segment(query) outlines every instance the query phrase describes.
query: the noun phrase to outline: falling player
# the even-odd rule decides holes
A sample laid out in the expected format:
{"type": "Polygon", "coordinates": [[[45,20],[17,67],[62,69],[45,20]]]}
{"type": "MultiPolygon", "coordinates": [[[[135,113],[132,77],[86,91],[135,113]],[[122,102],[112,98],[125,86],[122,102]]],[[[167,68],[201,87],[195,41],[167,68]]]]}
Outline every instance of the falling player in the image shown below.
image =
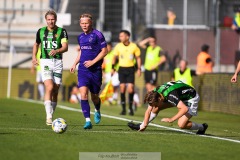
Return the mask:
{"type": "Polygon", "coordinates": [[[196,134],[204,134],[208,127],[207,123],[202,124],[198,124],[189,120],[193,117],[191,116],[197,116],[197,112],[199,99],[200,99],[198,94],[195,89],[181,81],[178,81],[174,82],[169,82],[162,85],[147,93],[144,100],[144,103],[148,103],[148,107],[145,113],[144,121],[140,124],[135,124],[131,122],[128,123],[128,126],[132,129],[136,130],[143,131],[147,128],[148,124],[156,117],[160,110],[161,110],[175,106],[178,108],[178,113],[172,117],[170,118],[164,118],[160,121],[171,123],[177,120],[178,122],[178,126],[182,129],[198,130],[196,134]]]}

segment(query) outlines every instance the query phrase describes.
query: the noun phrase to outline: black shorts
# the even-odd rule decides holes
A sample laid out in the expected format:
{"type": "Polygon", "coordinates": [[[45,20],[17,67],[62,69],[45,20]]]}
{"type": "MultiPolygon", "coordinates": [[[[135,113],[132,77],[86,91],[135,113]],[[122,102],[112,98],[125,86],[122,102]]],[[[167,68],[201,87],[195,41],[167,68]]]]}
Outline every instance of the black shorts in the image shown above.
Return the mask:
{"type": "Polygon", "coordinates": [[[156,85],[157,82],[158,72],[157,70],[153,70],[149,71],[150,70],[145,70],[144,76],[145,80],[145,83],[149,83],[153,85],[156,85]]]}
{"type": "Polygon", "coordinates": [[[130,83],[134,84],[135,78],[135,68],[133,67],[119,67],[118,74],[119,72],[119,79],[120,83],[130,83]]]}

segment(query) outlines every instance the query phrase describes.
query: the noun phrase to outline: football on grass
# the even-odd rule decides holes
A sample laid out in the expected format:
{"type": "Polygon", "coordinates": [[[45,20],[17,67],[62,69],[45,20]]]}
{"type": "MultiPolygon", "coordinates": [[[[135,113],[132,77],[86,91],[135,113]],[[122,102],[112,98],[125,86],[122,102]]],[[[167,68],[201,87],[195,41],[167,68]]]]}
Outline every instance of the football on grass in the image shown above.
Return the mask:
{"type": "Polygon", "coordinates": [[[52,124],[52,128],[55,133],[64,133],[67,129],[67,125],[66,121],[62,118],[58,118],[54,120],[52,124]]]}

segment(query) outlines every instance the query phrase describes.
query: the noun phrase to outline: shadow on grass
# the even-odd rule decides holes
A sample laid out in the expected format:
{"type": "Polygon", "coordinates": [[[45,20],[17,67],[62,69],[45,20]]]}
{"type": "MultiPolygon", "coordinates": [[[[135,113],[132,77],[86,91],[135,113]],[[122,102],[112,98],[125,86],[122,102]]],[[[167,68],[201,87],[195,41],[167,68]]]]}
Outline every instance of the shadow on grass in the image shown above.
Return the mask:
{"type": "Polygon", "coordinates": [[[17,134],[12,132],[8,132],[2,133],[0,132],[0,135],[10,135],[17,134]]]}

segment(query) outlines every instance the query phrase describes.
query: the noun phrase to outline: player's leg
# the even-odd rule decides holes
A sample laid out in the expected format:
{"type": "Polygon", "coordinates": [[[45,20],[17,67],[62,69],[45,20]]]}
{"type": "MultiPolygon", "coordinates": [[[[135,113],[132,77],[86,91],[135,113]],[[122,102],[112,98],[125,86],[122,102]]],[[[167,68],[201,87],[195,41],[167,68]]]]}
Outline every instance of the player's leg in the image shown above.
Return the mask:
{"type": "Polygon", "coordinates": [[[126,115],[126,99],[125,95],[126,87],[126,68],[119,67],[119,72],[117,73],[119,73],[120,89],[121,102],[122,108],[122,113],[121,111],[120,115],[126,115]]]}
{"type": "Polygon", "coordinates": [[[146,69],[144,73],[145,85],[147,92],[151,91],[152,87],[151,82],[150,84],[151,79],[151,75],[149,73],[151,72],[147,70],[146,69]]]}
{"type": "Polygon", "coordinates": [[[38,89],[40,96],[40,100],[44,100],[44,91],[45,93],[44,84],[42,78],[41,71],[37,71],[36,80],[36,81],[38,84],[38,89]]]}
{"type": "MultiPolygon", "coordinates": [[[[198,103],[200,99],[199,95],[197,93],[196,96],[193,98],[185,102],[184,102],[188,107],[189,109],[187,114],[191,115],[192,116],[197,116],[198,104],[198,103]]],[[[208,125],[207,123],[200,124],[193,122],[189,122],[188,127],[189,129],[194,130],[198,130],[197,133],[198,134],[205,134],[206,129],[207,131],[208,125]]]]}
{"type": "Polygon", "coordinates": [[[156,88],[158,73],[158,71],[157,70],[153,70],[152,72],[151,70],[151,78],[150,85],[151,83],[150,90],[151,91],[155,89],[153,88],[156,88]]]}
{"type": "Polygon", "coordinates": [[[121,98],[122,112],[119,114],[123,115],[126,115],[126,96],[125,98],[126,84],[124,83],[120,83],[120,97],[121,95],[120,99],[121,98]]]}
{"type": "Polygon", "coordinates": [[[132,83],[128,83],[127,88],[128,94],[129,98],[128,96],[129,100],[129,115],[133,115],[132,116],[134,115],[133,106],[132,108],[133,103],[134,91],[134,84],[132,83]]]}
{"type": "MultiPolygon", "coordinates": [[[[204,134],[207,128],[205,125],[206,124],[200,124],[190,121],[190,120],[192,116],[193,115],[191,115],[188,113],[186,113],[186,114],[179,118],[178,120],[178,124],[179,128],[183,129],[198,130],[198,132],[202,131],[201,132],[201,134],[204,134]]],[[[199,134],[200,134],[200,133],[196,133],[199,134]]]]}
{"type": "Polygon", "coordinates": [[[120,83],[119,80],[119,76],[117,72],[115,72],[112,77],[112,84],[114,88],[114,92],[112,97],[113,101],[113,104],[117,104],[118,98],[119,87],[120,83]]]}
{"type": "Polygon", "coordinates": [[[101,120],[101,112],[100,114],[101,101],[98,94],[95,94],[91,93],[91,98],[93,103],[95,107],[94,122],[97,124],[99,124],[101,120]]]}
{"type": "Polygon", "coordinates": [[[79,91],[81,96],[80,107],[82,108],[82,112],[86,120],[86,122],[84,126],[84,129],[91,129],[92,127],[91,121],[90,118],[90,107],[88,99],[88,90],[90,85],[89,84],[91,80],[89,77],[90,77],[89,72],[85,72],[80,70],[78,70],[78,83],[79,91]]]}
{"type": "Polygon", "coordinates": [[[52,101],[53,113],[52,114],[55,112],[58,100],[58,94],[60,86],[60,84],[55,84],[54,82],[54,86],[52,94],[52,101]]]}
{"type": "Polygon", "coordinates": [[[133,105],[134,89],[135,73],[135,69],[134,67],[131,67],[127,68],[126,82],[128,86],[127,87],[128,94],[129,98],[128,96],[129,110],[129,115],[132,115],[133,117],[134,113],[133,108],[132,104],[133,105]]]}
{"type": "Polygon", "coordinates": [[[86,122],[84,126],[84,129],[91,129],[92,127],[90,116],[90,107],[88,99],[88,87],[84,86],[82,86],[79,88],[81,96],[81,101],[80,105],[81,103],[82,112],[86,120],[86,122]]]}
{"type": "Polygon", "coordinates": [[[54,85],[52,80],[50,79],[44,81],[45,90],[44,103],[46,114],[46,123],[47,125],[51,125],[52,123],[52,118],[53,108],[51,103],[52,101],[52,93],[54,85]]]}
{"type": "Polygon", "coordinates": [[[50,59],[40,59],[41,69],[42,78],[44,83],[45,88],[44,103],[45,108],[46,112],[46,123],[47,125],[51,125],[52,123],[52,116],[53,108],[51,103],[52,99],[52,92],[54,87],[53,78],[53,61],[50,59]]]}
{"type": "Polygon", "coordinates": [[[62,60],[59,60],[55,59],[54,62],[53,74],[54,86],[52,93],[52,104],[53,110],[52,114],[53,114],[56,108],[58,100],[58,94],[60,86],[62,82],[62,76],[63,68],[63,64],[62,60]]]}
{"type": "Polygon", "coordinates": [[[96,124],[100,123],[101,119],[100,106],[101,108],[101,98],[100,100],[99,95],[102,83],[102,71],[100,70],[94,73],[92,73],[92,78],[90,82],[89,89],[91,93],[91,99],[95,107],[94,121],[96,124]]]}

